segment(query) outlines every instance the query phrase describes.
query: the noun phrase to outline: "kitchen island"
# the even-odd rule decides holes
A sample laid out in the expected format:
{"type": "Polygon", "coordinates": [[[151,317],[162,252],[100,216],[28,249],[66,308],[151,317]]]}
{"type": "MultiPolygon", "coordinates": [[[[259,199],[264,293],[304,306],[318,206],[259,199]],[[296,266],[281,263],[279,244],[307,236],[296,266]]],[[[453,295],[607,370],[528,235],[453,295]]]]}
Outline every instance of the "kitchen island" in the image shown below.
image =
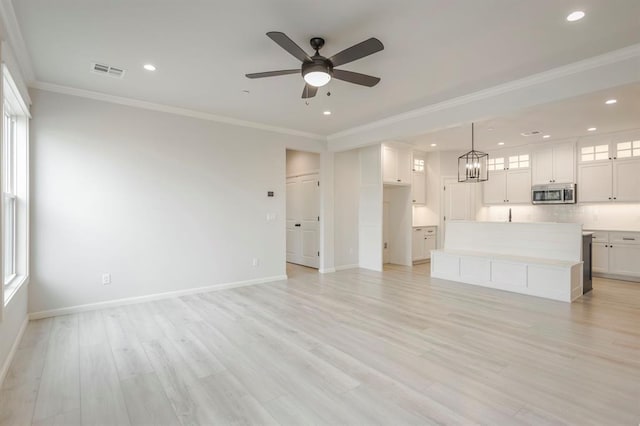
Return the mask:
{"type": "Polygon", "coordinates": [[[453,221],[446,223],[444,249],[432,251],[431,277],[455,281],[557,300],[571,302],[582,295],[583,274],[582,265],[582,225],[573,223],[529,223],[453,221]]]}

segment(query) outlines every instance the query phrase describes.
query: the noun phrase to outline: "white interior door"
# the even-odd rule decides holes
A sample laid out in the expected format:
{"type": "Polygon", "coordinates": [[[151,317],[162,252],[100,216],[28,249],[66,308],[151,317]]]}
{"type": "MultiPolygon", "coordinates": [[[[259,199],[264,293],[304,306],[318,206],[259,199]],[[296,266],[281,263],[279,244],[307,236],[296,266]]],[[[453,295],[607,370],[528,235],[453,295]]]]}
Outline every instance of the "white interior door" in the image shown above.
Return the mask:
{"type": "Polygon", "coordinates": [[[390,202],[383,202],[383,263],[389,263],[389,243],[388,243],[390,235],[389,234],[389,228],[390,206],[390,202]]]}
{"type": "Polygon", "coordinates": [[[287,262],[294,263],[315,268],[319,268],[319,240],[320,196],[318,174],[287,178],[287,254],[287,262]]]}
{"type": "Polygon", "coordinates": [[[299,178],[288,178],[286,184],[286,261],[289,262],[299,264],[301,263],[302,242],[301,237],[301,222],[297,221],[301,218],[300,205],[300,191],[299,178]]]}

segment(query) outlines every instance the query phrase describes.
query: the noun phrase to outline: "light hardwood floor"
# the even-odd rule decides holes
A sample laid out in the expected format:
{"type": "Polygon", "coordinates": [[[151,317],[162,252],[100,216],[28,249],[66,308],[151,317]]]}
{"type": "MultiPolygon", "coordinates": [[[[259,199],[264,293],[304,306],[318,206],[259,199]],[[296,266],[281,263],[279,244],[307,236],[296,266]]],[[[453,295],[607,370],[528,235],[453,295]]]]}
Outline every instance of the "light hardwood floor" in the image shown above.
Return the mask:
{"type": "Polygon", "coordinates": [[[640,421],[640,284],[596,279],[594,293],[568,304],[428,278],[428,264],[412,268],[388,266],[383,274],[355,269],[322,276],[305,268],[289,266],[289,280],[30,322],[0,394],[0,425],[143,424],[461,424],[520,425],[563,424],[638,425],[640,421]]]}

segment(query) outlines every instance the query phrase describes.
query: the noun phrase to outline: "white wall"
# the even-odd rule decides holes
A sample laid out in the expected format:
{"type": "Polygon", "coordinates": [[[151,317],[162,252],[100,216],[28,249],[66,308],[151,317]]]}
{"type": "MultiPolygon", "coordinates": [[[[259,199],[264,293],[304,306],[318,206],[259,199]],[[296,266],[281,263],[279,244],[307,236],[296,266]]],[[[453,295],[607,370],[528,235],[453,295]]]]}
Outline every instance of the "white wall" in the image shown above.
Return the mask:
{"type": "Polygon", "coordinates": [[[360,180],[359,203],[359,229],[358,233],[359,241],[359,266],[371,270],[381,271],[383,266],[382,251],[382,238],[383,192],[381,166],[381,144],[360,149],[360,180]]]}
{"type": "Polygon", "coordinates": [[[517,222],[561,222],[582,223],[584,229],[602,229],[640,231],[640,203],[605,203],[601,204],[542,205],[485,206],[480,208],[476,220],[487,221],[507,221],[509,206],[512,210],[512,221],[517,222]]]}
{"type": "Polygon", "coordinates": [[[170,291],[178,291],[224,283],[281,276],[285,274],[285,148],[314,151],[322,151],[322,142],[254,129],[195,119],[36,90],[32,92],[31,163],[32,202],[30,311],[35,312],[170,291]],[[112,285],[101,285],[101,274],[112,273],[112,285]],[[266,213],[276,213],[276,221],[266,222],[266,213]],[[251,267],[254,256],[260,259],[259,267],[251,267]],[[275,191],[275,198],[266,197],[269,190],[275,191]]]}
{"type": "Polygon", "coordinates": [[[360,174],[359,153],[358,149],[335,153],[334,169],[335,173],[334,186],[334,213],[335,235],[335,267],[357,266],[359,262],[358,253],[359,241],[359,206],[360,174]]]}
{"type": "Polygon", "coordinates": [[[0,387],[9,366],[7,363],[9,354],[13,345],[17,343],[16,340],[22,326],[27,318],[28,292],[29,292],[27,284],[21,286],[13,296],[8,305],[4,307],[2,318],[0,321],[0,387]]]}
{"type": "Polygon", "coordinates": [[[286,150],[286,176],[288,177],[320,171],[320,154],[316,153],[293,150],[286,150]]]}

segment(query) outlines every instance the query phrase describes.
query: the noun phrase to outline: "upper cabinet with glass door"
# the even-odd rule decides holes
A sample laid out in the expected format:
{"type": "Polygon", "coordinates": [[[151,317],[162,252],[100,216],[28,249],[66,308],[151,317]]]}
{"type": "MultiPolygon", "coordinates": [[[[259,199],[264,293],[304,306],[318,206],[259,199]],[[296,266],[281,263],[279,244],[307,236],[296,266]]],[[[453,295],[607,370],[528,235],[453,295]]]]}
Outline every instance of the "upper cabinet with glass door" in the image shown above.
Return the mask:
{"type": "Polygon", "coordinates": [[[607,202],[611,201],[626,202],[633,202],[640,201],[640,132],[635,132],[589,137],[582,139],[579,144],[578,171],[578,202],[607,202]]]}
{"type": "Polygon", "coordinates": [[[489,153],[488,166],[489,180],[483,183],[483,200],[484,204],[523,204],[530,203],[531,179],[531,171],[530,167],[531,163],[528,148],[524,147],[519,149],[489,153]]]}

